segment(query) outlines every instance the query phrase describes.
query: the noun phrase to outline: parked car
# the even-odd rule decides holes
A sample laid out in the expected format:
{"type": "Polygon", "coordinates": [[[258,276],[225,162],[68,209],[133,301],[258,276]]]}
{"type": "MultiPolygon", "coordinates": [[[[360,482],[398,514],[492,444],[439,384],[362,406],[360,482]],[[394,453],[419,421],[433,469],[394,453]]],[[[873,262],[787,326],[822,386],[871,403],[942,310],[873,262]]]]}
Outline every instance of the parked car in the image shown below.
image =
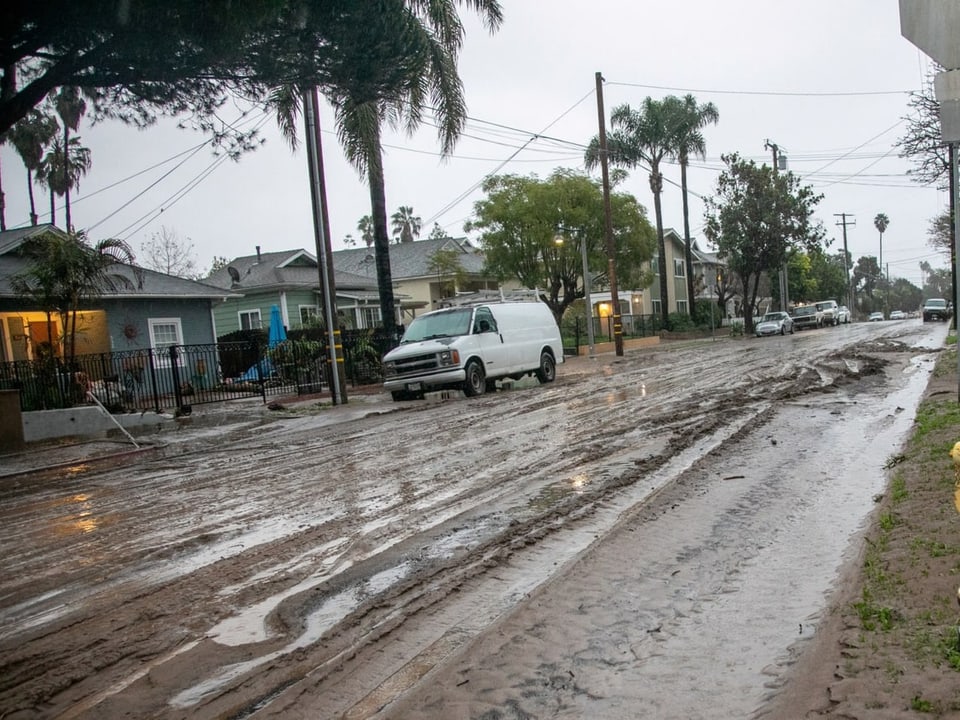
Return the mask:
{"type": "Polygon", "coordinates": [[[851,319],[851,314],[848,307],[844,305],[838,307],[837,317],[840,323],[846,324],[850,323],[851,319]]]}
{"type": "Polygon", "coordinates": [[[819,301],[815,303],[817,309],[821,314],[821,325],[830,325],[834,326],[839,325],[838,310],[838,303],[834,300],[819,301]]]}
{"type": "Polygon", "coordinates": [[[792,316],[795,329],[818,328],[823,325],[822,314],[815,304],[809,305],[799,306],[795,308],[792,316]]]}
{"type": "Polygon", "coordinates": [[[922,310],[923,322],[935,320],[948,320],[951,316],[951,312],[946,300],[941,298],[932,298],[926,300],[922,310]]]}
{"type": "Polygon", "coordinates": [[[877,311],[870,314],[868,319],[870,322],[883,321],[885,320],[884,312],[877,311]]]}
{"type": "Polygon", "coordinates": [[[793,334],[794,330],[793,319],[785,312],[777,311],[767,313],[760,319],[756,326],[755,331],[756,336],[759,337],[779,334],[783,335],[787,333],[793,334]]]}
{"type": "Polygon", "coordinates": [[[906,319],[906,315],[903,311],[899,310],[895,310],[890,312],[889,319],[892,320],[902,320],[906,319]]]}
{"type": "Polygon", "coordinates": [[[462,389],[465,395],[473,397],[496,388],[496,381],[508,378],[518,380],[527,375],[535,375],[542,384],[555,380],[556,365],[564,360],[562,341],[558,327],[548,306],[540,302],[504,302],[448,308],[424,314],[413,320],[406,330],[399,345],[383,357],[384,389],[390,392],[394,400],[422,398],[425,392],[438,389],[462,389]]]}

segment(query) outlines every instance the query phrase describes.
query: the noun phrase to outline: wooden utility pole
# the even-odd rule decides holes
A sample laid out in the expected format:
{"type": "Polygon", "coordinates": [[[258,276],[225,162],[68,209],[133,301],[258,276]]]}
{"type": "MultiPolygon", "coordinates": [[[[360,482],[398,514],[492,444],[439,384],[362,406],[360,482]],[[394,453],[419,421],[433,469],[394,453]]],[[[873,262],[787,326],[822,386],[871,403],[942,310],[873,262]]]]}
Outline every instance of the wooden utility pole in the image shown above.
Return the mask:
{"type": "Polygon", "coordinates": [[[306,125],[305,144],[307,149],[309,174],[314,223],[315,241],[319,263],[319,277],[322,294],[322,308],[329,349],[331,397],[333,405],[347,404],[345,375],[341,337],[336,313],[334,272],[332,265],[332,253],[327,212],[320,140],[319,109],[318,95],[316,87],[303,89],[304,120],[306,125]]]}
{"type": "MultiPolygon", "coordinates": [[[[784,251],[784,256],[782,264],[779,271],[779,280],[780,310],[784,312],[788,312],[789,298],[788,273],[787,274],[788,267],[785,248],[784,251]]],[[[775,179],[779,172],[780,150],[778,144],[765,140],[765,149],[772,150],[773,172],[775,179]]],[[[784,244],[781,237],[781,245],[784,244]]]]}
{"type": "Polygon", "coordinates": [[[852,216],[846,213],[833,214],[842,220],[836,224],[841,225],[843,229],[844,263],[845,267],[846,279],[848,287],[848,305],[852,314],[856,311],[853,284],[848,265],[847,232],[847,224],[855,226],[855,220],[848,221],[848,217],[852,218],[852,216]]]}
{"type": "Polygon", "coordinates": [[[622,320],[619,301],[615,268],[616,248],[613,233],[609,178],[607,144],[606,140],[604,106],[603,101],[603,78],[601,72],[595,72],[598,113],[600,155],[602,178],[604,213],[605,245],[608,258],[608,276],[610,284],[611,300],[613,315],[613,332],[616,356],[623,356],[622,320]]]}

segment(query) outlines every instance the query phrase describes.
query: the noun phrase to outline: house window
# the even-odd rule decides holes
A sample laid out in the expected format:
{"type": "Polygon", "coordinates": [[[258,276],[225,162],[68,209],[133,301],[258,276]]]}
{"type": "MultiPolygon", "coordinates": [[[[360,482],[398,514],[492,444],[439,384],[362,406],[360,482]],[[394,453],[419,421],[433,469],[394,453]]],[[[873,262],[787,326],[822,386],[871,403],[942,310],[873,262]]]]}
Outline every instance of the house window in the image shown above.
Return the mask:
{"type": "Polygon", "coordinates": [[[654,255],[651,260],[651,265],[654,275],[659,275],[659,255],[654,255]]]}
{"type": "MultiPolygon", "coordinates": [[[[161,364],[168,364],[170,357],[169,347],[183,344],[182,326],[180,318],[158,318],[148,319],[148,323],[151,346],[161,364]]],[[[178,364],[182,363],[182,356],[178,360],[178,364]]]]}
{"type": "Polygon", "coordinates": [[[360,328],[372,328],[377,326],[380,322],[380,311],[379,307],[360,307],[360,328]]]}
{"type": "Polygon", "coordinates": [[[685,263],[683,259],[678,259],[674,258],[674,269],[675,277],[685,277],[685,263]]]}
{"type": "Polygon", "coordinates": [[[677,300],[677,310],[679,313],[688,314],[688,304],[686,300],[677,300]]]}
{"type": "Polygon", "coordinates": [[[661,312],[661,301],[658,299],[652,299],[652,313],[659,316],[661,312]]]}
{"type": "Polygon", "coordinates": [[[262,327],[260,309],[244,311],[238,312],[240,329],[244,330],[261,329],[262,327]]]}
{"type": "Polygon", "coordinates": [[[302,327],[311,324],[311,321],[318,316],[318,308],[315,306],[299,306],[300,322],[302,327]]]}

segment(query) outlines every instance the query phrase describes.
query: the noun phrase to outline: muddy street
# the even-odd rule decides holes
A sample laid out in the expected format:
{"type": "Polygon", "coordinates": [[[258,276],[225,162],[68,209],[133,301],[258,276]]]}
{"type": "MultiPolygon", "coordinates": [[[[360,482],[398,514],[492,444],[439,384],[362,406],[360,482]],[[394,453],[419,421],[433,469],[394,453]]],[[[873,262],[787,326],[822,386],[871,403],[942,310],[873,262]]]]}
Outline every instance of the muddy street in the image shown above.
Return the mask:
{"type": "Polygon", "coordinates": [[[0,486],[5,518],[0,533],[0,718],[336,718],[747,717],[761,711],[798,652],[816,632],[817,618],[850,543],[885,486],[884,466],[906,434],[947,327],[913,320],[843,326],[766,339],[723,339],[649,349],[570,363],[549,386],[530,383],[480,398],[322,409],[307,405],[275,417],[157,437],[163,448],[116,467],[85,465],[18,478],[0,486]]]}

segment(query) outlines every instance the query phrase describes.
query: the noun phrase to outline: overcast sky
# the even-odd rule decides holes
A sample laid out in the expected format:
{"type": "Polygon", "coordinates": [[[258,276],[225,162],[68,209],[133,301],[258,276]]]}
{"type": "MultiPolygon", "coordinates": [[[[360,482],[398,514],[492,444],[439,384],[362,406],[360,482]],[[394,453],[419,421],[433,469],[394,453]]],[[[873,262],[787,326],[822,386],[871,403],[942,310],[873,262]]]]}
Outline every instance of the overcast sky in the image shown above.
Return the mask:
{"type": "MultiPolygon", "coordinates": [[[[898,158],[894,144],[904,134],[909,92],[921,90],[930,60],[901,35],[896,0],[807,0],[801,3],[747,0],[663,2],[502,0],[505,23],[491,37],[466,10],[468,30],[460,65],[471,120],[452,157],[440,159],[433,129],[427,125],[414,137],[388,132],[384,136],[387,212],[408,204],[423,221],[423,238],[437,222],[452,236],[461,236],[486,175],[510,173],[545,177],[557,167],[582,169],[583,145],[598,132],[595,73],[603,72],[605,111],[624,103],[637,106],[647,97],[690,94],[719,108],[719,124],[705,128],[707,159],[694,161],[689,176],[692,232],[702,240],[703,196],[712,195],[726,152],[770,163],[766,140],[777,144],[788,158],[789,169],[824,195],[817,212],[836,251],[844,247],[838,214],[848,214],[847,243],[854,257],[879,254],[879,237],[872,220],[882,211],[891,222],[883,238],[883,260],[891,275],[920,284],[920,261],[943,267],[948,261],[928,246],[928,221],[947,207],[947,193],[909,181],[910,162],[898,158]]],[[[206,138],[166,123],[142,132],[114,123],[80,127],[81,142],[92,149],[92,169],[73,196],[73,223],[95,238],[121,237],[136,247],[163,227],[192,242],[198,266],[206,269],[215,255],[228,257],[293,248],[315,249],[304,151],[292,152],[279,137],[271,118],[248,117],[245,122],[261,122],[266,144],[238,162],[217,159],[206,146],[190,154],[206,138]]],[[[366,182],[346,163],[335,136],[329,107],[322,108],[325,166],[334,250],[340,248],[370,207],[366,182]]],[[[23,166],[6,145],[0,151],[9,228],[29,223],[23,166]]],[[[664,226],[682,228],[678,167],[665,166],[664,226]]],[[[636,169],[620,189],[633,193],[655,219],[646,173],[636,169]]],[[[37,189],[41,222],[49,221],[49,200],[37,189]]]]}

